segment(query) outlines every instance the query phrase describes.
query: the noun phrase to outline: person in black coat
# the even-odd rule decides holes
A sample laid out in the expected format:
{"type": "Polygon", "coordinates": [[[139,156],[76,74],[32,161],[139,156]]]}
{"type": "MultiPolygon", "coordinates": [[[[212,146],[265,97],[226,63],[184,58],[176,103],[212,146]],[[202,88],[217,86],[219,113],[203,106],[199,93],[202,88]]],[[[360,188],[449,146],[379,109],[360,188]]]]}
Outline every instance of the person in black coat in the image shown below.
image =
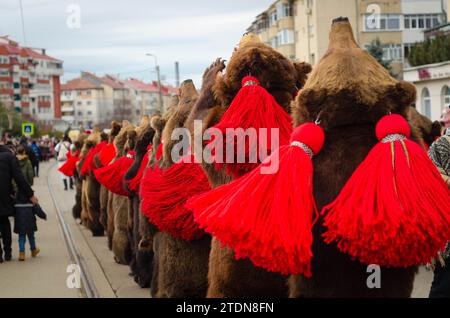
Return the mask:
{"type": "Polygon", "coordinates": [[[3,249],[0,245],[0,257],[3,261],[3,253],[6,261],[11,260],[11,243],[12,245],[11,237],[12,235],[9,217],[14,215],[14,192],[12,182],[14,180],[20,193],[34,205],[38,205],[38,200],[34,195],[34,193],[30,186],[25,179],[22,173],[17,159],[7,147],[0,145],[0,225],[0,231],[3,243],[3,249]]]}

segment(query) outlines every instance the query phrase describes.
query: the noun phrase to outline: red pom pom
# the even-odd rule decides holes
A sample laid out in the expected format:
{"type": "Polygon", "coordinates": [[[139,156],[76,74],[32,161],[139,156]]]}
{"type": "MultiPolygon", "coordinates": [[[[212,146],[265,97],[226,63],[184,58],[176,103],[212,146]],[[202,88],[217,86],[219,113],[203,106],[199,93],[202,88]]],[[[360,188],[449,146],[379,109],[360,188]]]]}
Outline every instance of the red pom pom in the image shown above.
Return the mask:
{"type": "Polygon", "coordinates": [[[117,152],[114,143],[111,143],[106,146],[99,152],[98,157],[102,166],[106,166],[110,164],[113,159],[117,156],[117,152]]]}
{"type": "Polygon", "coordinates": [[[376,134],[379,141],[382,141],[386,136],[393,135],[397,134],[405,136],[407,138],[409,138],[411,134],[411,129],[409,124],[406,119],[399,115],[395,114],[393,115],[389,115],[382,118],[378,123],[376,127],[376,134]]]}
{"type": "Polygon", "coordinates": [[[189,155],[180,161],[164,171],[158,168],[152,171],[148,170],[141,182],[142,213],[148,217],[149,221],[161,230],[181,239],[189,241],[201,238],[205,234],[194,220],[193,213],[185,207],[186,201],[193,196],[203,193],[211,189],[206,175],[200,165],[194,162],[194,155],[189,155]]]}
{"type": "Polygon", "coordinates": [[[67,154],[67,159],[64,165],[59,168],[58,170],[66,176],[71,177],[75,175],[76,164],[82,159],[78,156],[79,154],[78,150],[73,156],[69,151],[67,154]]]}
{"type": "Polygon", "coordinates": [[[321,150],[324,144],[325,139],[325,135],[323,129],[319,126],[313,123],[307,123],[302,125],[295,129],[291,137],[291,143],[296,141],[304,144],[311,148],[314,154],[318,154],[321,150]]]}
{"type": "Polygon", "coordinates": [[[278,129],[279,135],[279,145],[274,148],[288,144],[290,136],[292,132],[292,120],[288,113],[280,106],[272,95],[260,85],[258,80],[253,77],[249,76],[244,78],[242,82],[243,86],[236,96],[218,124],[212,128],[218,129],[222,132],[223,140],[214,140],[209,143],[212,150],[218,148],[223,150],[224,158],[216,158],[217,153],[212,153],[216,169],[221,169],[225,166],[227,174],[239,177],[256,168],[265,158],[257,158],[263,151],[269,155],[276,149],[272,149],[271,129],[278,129]],[[260,140],[259,135],[249,138],[240,134],[237,138],[233,129],[242,129],[247,132],[250,129],[254,129],[257,135],[261,133],[261,128],[267,129],[267,142],[263,148],[261,143],[266,140],[260,140]],[[227,161],[225,154],[227,149],[232,149],[234,156],[234,163],[227,161]],[[244,154],[245,163],[236,163],[242,158],[237,158],[241,150],[244,154]],[[227,128],[232,130],[227,133],[227,128]]]}
{"type": "Polygon", "coordinates": [[[104,146],[105,148],[108,142],[104,141],[95,146],[95,147],[90,149],[83,162],[80,172],[82,176],[87,176],[91,173],[90,172],[96,169],[95,164],[94,157],[103,150],[104,146]]]}
{"type": "Polygon", "coordinates": [[[322,210],[326,213],[324,225],[329,229],[324,235],[327,243],[335,242],[340,250],[349,254],[366,264],[375,264],[388,267],[408,267],[426,263],[444,247],[450,236],[450,191],[426,153],[418,144],[401,136],[409,136],[410,129],[407,121],[395,114],[382,119],[377,127],[377,137],[384,142],[376,145],[350,178],[335,201],[322,210]],[[398,134],[385,141],[386,136],[398,134]]]}
{"type": "Polygon", "coordinates": [[[259,168],[228,184],[188,200],[187,207],[193,210],[196,221],[222,243],[233,249],[237,259],[248,258],[256,265],[271,271],[287,274],[300,274],[311,276],[310,262],[312,257],[311,247],[313,242],[312,227],[318,215],[313,195],[313,167],[311,157],[312,153],[303,143],[313,146],[317,152],[322,148],[324,137],[323,129],[314,124],[306,124],[296,129],[292,137],[293,144],[289,146],[282,146],[269,157],[259,168]],[[275,168],[279,158],[279,166],[275,168]],[[274,170],[270,169],[275,164],[274,170]]]}
{"type": "Polygon", "coordinates": [[[126,173],[129,169],[133,163],[134,159],[134,151],[130,151],[127,155],[120,158],[115,161],[109,165],[98,169],[94,170],[94,174],[98,182],[114,194],[124,196],[128,196],[131,194],[125,188],[124,190],[123,180],[126,173]]]}

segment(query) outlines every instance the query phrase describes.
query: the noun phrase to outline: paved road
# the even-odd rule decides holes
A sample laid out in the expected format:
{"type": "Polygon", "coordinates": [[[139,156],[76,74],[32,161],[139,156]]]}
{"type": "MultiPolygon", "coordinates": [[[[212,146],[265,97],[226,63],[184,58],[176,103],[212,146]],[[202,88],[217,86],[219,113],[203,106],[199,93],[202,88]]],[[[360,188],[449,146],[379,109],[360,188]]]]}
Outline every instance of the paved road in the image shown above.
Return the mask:
{"type": "MultiPolygon", "coordinates": [[[[48,215],[48,221],[38,221],[37,242],[42,251],[40,256],[35,259],[27,258],[26,262],[20,264],[17,260],[17,243],[15,242],[14,260],[10,263],[0,264],[0,298],[9,297],[42,297],[73,298],[86,296],[81,290],[68,288],[66,282],[68,276],[66,272],[67,266],[73,263],[67,249],[58,221],[57,214],[48,189],[48,184],[51,187],[64,220],[75,243],[76,252],[87,269],[86,273],[93,286],[97,296],[103,298],[149,298],[149,290],[139,288],[129,276],[129,267],[116,264],[113,259],[112,252],[108,250],[105,237],[95,238],[85,229],[76,223],[71,216],[71,211],[74,201],[74,191],[64,191],[60,176],[51,162],[41,165],[42,176],[35,181],[35,189],[41,204],[48,215]]],[[[433,274],[421,268],[415,282],[413,297],[420,298],[428,296],[433,274]]]]}
{"type": "MultiPolygon", "coordinates": [[[[42,165],[40,178],[35,179],[35,183],[34,188],[42,206],[48,216],[48,221],[38,220],[38,232],[36,233],[37,245],[41,249],[41,253],[37,258],[32,259],[27,245],[27,258],[25,262],[21,262],[17,261],[18,251],[17,235],[13,234],[13,261],[11,262],[0,264],[0,298],[9,298],[26,297],[35,298],[39,297],[46,298],[73,298],[82,296],[81,292],[76,289],[69,289],[66,284],[68,276],[66,269],[72,262],[70,258],[61,232],[59,228],[56,212],[51,200],[47,185],[47,172],[49,164],[42,165]]],[[[11,222],[13,225],[13,218],[11,222]]]]}

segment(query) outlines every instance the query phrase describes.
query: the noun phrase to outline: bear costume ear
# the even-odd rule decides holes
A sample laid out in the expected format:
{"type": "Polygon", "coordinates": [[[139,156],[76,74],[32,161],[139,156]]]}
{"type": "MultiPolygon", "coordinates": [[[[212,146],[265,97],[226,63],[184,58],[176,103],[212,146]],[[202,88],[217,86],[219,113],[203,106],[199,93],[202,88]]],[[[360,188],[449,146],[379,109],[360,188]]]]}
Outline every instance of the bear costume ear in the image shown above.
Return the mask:
{"type": "Polygon", "coordinates": [[[321,109],[320,105],[324,103],[328,95],[327,89],[322,89],[318,91],[310,89],[301,89],[299,93],[293,107],[293,114],[295,127],[307,122],[312,118],[316,118],[319,114],[321,109]]]}
{"type": "Polygon", "coordinates": [[[441,137],[442,133],[442,126],[441,122],[437,121],[434,121],[432,125],[431,131],[430,134],[433,138],[433,141],[440,137],[441,137]]]}
{"type": "Polygon", "coordinates": [[[414,85],[408,82],[404,81],[399,81],[395,86],[393,94],[395,101],[396,102],[397,102],[401,109],[402,109],[409,106],[415,102],[416,100],[416,89],[414,85]]]}
{"type": "Polygon", "coordinates": [[[166,121],[162,118],[158,116],[157,117],[153,117],[151,121],[151,127],[156,131],[162,132],[161,131],[163,130],[166,123],[166,121]]]}
{"type": "Polygon", "coordinates": [[[308,74],[312,71],[312,67],[310,64],[303,62],[299,63],[297,61],[294,65],[296,72],[297,84],[296,84],[298,88],[299,89],[303,87],[306,81],[308,74]]]}

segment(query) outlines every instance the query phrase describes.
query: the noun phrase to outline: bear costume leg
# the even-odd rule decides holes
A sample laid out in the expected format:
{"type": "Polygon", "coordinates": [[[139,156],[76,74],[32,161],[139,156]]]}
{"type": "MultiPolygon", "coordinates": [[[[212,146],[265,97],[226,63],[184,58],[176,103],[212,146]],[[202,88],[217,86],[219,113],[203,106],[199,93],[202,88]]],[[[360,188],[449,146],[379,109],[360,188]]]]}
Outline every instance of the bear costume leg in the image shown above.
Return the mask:
{"type": "Polygon", "coordinates": [[[130,261],[131,257],[131,252],[130,243],[128,239],[127,227],[128,213],[128,198],[126,197],[113,194],[112,202],[114,214],[114,231],[112,241],[112,248],[116,262],[123,265],[128,265],[130,261]]]}
{"type": "Polygon", "coordinates": [[[86,178],[86,185],[88,210],[89,218],[88,227],[91,231],[94,236],[104,236],[104,229],[100,221],[100,185],[93,175],[91,175],[86,178]]]}

